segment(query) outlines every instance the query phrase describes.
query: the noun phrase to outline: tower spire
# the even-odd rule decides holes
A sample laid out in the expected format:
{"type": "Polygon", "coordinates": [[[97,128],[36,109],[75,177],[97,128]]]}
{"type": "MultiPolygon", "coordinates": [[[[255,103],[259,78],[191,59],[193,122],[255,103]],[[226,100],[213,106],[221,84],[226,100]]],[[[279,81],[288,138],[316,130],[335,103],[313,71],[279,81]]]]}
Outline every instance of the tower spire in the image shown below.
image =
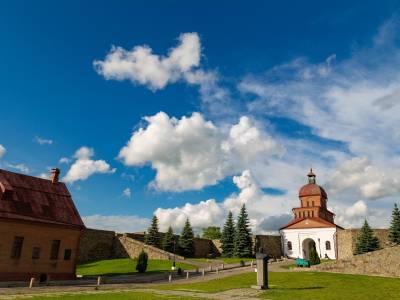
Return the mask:
{"type": "Polygon", "coordinates": [[[311,184],[315,184],[316,182],[316,176],[313,172],[312,168],[311,166],[310,171],[307,176],[308,176],[308,182],[311,184]]]}

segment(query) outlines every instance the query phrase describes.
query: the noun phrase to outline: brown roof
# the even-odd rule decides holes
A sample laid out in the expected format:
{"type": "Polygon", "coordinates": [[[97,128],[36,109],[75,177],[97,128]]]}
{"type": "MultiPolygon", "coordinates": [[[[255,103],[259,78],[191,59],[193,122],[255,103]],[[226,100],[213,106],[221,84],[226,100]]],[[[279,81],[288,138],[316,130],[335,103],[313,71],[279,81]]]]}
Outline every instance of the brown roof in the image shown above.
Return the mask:
{"type": "Polygon", "coordinates": [[[0,218],[46,223],[83,227],[84,225],[76,208],[69,192],[65,184],[61,182],[53,183],[49,180],[11,172],[0,169],[0,218]]]}
{"type": "Polygon", "coordinates": [[[324,189],[320,186],[314,183],[310,183],[305,185],[300,189],[299,193],[299,197],[308,196],[320,195],[324,197],[325,198],[327,198],[327,195],[324,189]]]}
{"type": "Polygon", "coordinates": [[[322,223],[323,226],[320,227],[336,227],[342,229],[343,229],[342,227],[328,221],[321,218],[315,217],[310,217],[306,218],[298,218],[294,219],[279,229],[281,230],[287,228],[293,225],[308,219],[314,221],[319,222],[317,223],[322,223]]]}

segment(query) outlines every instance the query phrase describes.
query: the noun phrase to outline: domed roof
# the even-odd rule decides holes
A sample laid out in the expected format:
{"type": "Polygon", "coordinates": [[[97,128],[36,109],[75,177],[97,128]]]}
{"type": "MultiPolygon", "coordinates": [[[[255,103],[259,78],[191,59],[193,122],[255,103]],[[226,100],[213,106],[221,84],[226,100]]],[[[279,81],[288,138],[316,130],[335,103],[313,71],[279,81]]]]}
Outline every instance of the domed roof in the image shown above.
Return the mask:
{"type": "Polygon", "coordinates": [[[316,184],[316,176],[313,172],[312,168],[311,168],[309,173],[307,174],[309,183],[305,185],[300,189],[299,193],[299,197],[308,196],[316,196],[314,195],[321,196],[327,199],[327,194],[323,188],[316,184]]]}
{"type": "Polygon", "coordinates": [[[314,183],[310,183],[305,185],[300,189],[299,193],[299,197],[308,196],[316,196],[314,195],[325,197],[323,198],[327,198],[327,195],[324,189],[318,185],[314,183]]]}

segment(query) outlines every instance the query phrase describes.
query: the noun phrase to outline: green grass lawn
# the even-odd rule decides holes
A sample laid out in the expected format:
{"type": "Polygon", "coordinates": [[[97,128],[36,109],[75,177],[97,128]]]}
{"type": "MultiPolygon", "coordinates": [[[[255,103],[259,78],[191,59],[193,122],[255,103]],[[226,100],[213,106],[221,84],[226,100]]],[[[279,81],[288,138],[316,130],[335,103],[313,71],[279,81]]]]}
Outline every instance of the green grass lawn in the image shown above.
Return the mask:
{"type": "MultiPolygon", "coordinates": [[[[400,279],[377,277],[316,272],[270,272],[269,278],[270,289],[262,294],[262,298],[275,300],[294,299],[340,300],[352,299],[357,300],[371,299],[378,300],[382,299],[389,300],[400,299],[400,279]]],[[[187,290],[206,292],[218,292],[238,288],[248,288],[256,283],[256,273],[246,273],[229,277],[199,283],[187,284],[165,285],[156,287],[160,289],[187,290]]]]}
{"type": "MultiPolygon", "coordinates": [[[[88,293],[82,294],[67,294],[52,296],[45,295],[39,296],[33,296],[28,298],[38,300],[38,299],[49,300],[58,300],[62,299],[69,300],[91,300],[91,299],[95,300],[99,299],[100,300],[107,300],[111,299],[120,300],[134,299],[147,300],[161,299],[174,300],[198,300],[202,298],[195,297],[197,298],[174,296],[164,295],[160,295],[149,293],[129,291],[130,292],[119,292],[115,293],[111,292],[106,292],[87,294],[88,293]]],[[[15,299],[27,299],[26,298],[21,298],[12,298],[15,299]]]]}
{"type": "MultiPolygon", "coordinates": [[[[77,274],[85,276],[113,275],[117,275],[138,274],[135,269],[136,265],[136,259],[123,258],[125,259],[118,259],[102,260],[94,262],[84,264],[77,266],[77,274]]],[[[165,272],[171,270],[172,265],[172,261],[164,260],[149,260],[147,269],[146,273],[154,274],[155,273],[165,272]]],[[[196,267],[189,264],[180,263],[176,263],[176,268],[189,269],[195,269],[196,267]]]]}
{"type": "Polygon", "coordinates": [[[228,264],[240,263],[240,261],[249,262],[252,260],[256,261],[255,260],[254,258],[231,258],[223,257],[220,257],[211,259],[203,258],[195,258],[190,260],[193,260],[201,262],[219,262],[223,263],[228,264]]]}

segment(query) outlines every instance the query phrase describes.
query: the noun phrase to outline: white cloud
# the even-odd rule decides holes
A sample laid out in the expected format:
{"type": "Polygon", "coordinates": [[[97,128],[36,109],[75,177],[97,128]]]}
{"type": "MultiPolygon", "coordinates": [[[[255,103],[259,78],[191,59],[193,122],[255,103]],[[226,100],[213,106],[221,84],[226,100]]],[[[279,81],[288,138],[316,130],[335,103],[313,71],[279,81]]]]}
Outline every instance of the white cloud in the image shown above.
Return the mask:
{"type": "Polygon", "coordinates": [[[59,164],[68,164],[73,160],[67,157],[62,157],[61,159],[60,157],[59,164]]]}
{"type": "Polygon", "coordinates": [[[341,163],[332,174],[327,184],[331,191],[335,193],[348,191],[350,189],[356,190],[364,199],[377,199],[392,196],[397,196],[400,192],[400,169],[392,169],[382,170],[372,164],[368,157],[364,156],[362,157],[354,157],[341,163]]]}
{"type": "Polygon", "coordinates": [[[2,145],[0,143],[0,158],[1,158],[5,155],[6,151],[6,148],[2,145]]]}
{"type": "Polygon", "coordinates": [[[167,56],[161,56],[154,54],[151,48],[147,46],[136,46],[130,51],[124,49],[120,47],[113,46],[103,61],[99,60],[94,61],[94,67],[98,73],[108,80],[112,79],[117,80],[129,80],[135,83],[146,85],[153,90],[163,89],[168,83],[172,83],[185,78],[194,68],[199,66],[201,54],[201,48],[200,39],[197,33],[185,33],[180,35],[179,40],[179,45],[171,49],[167,56]]]}
{"type": "Polygon", "coordinates": [[[85,216],[82,218],[86,226],[86,227],[90,228],[106,230],[110,230],[122,233],[128,232],[132,232],[143,231],[148,227],[150,223],[150,219],[140,217],[133,215],[98,215],[92,215],[88,216],[85,216]]]}
{"type": "Polygon", "coordinates": [[[35,137],[36,144],[37,142],[40,145],[49,145],[53,144],[53,140],[49,139],[42,138],[37,136],[38,137],[35,137]]]}
{"type": "Polygon", "coordinates": [[[110,174],[114,173],[117,169],[111,169],[110,165],[106,161],[102,160],[93,160],[91,156],[94,156],[94,149],[86,147],[82,147],[76,151],[74,157],[76,159],[68,171],[63,180],[68,183],[72,183],[79,180],[85,180],[95,173],[110,174]]]}
{"type": "Polygon", "coordinates": [[[149,162],[157,172],[154,185],[159,189],[178,191],[193,189],[200,189],[208,185],[213,185],[227,176],[240,172],[246,168],[250,168],[253,164],[265,162],[271,157],[282,154],[284,150],[282,146],[266,133],[254,126],[248,117],[242,117],[237,124],[218,127],[211,122],[205,120],[201,114],[195,112],[189,117],[184,117],[180,119],[172,118],[161,112],[153,116],[144,118],[148,127],[138,129],[132,135],[126,146],[121,149],[119,157],[127,166],[139,166],[149,162]]]}
{"type": "Polygon", "coordinates": [[[186,203],[183,207],[167,208],[158,208],[155,212],[159,220],[161,229],[166,230],[170,225],[177,230],[181,230],[186,219],[189,218],[192,225],[197,231],[204,227],[213,225],[222,226],[228,211],[232,211],[236,216],[244,203],[247,208],[251,224],[255,233],[262,233],[276,231],[290,218],[287,214],[290,210],[291,201],[287,201],[287,196],[276,196],[266,195],[255,181],[250,171],[246,170],[239,176],[234,176],[233,181],[239,190],[239,194],[233,194],[228,197],[222,202],[217,202],[213,199],[202,201],[196,204],[186,203]],[[270,216],[274,219],[273,221],[269,220],[270,216]],[[274,216],[279,214],[279,219],[274,216]]]}
{"type": "Polygon", "coordinates": [[[122,193],[123,196],[127,198],[131,198],[131,195],[132,193],[130,188],[125,188],[122,193]]]}
{"type": "Polygon", "coordinates": [[[12,169],[19,171],[19,172],[27,174],[31,172],[30,171],[29,166],[28,168],[25,164],[19,163],[21,164],[15,164],[7,163],[6,166],[12,169]]]}

